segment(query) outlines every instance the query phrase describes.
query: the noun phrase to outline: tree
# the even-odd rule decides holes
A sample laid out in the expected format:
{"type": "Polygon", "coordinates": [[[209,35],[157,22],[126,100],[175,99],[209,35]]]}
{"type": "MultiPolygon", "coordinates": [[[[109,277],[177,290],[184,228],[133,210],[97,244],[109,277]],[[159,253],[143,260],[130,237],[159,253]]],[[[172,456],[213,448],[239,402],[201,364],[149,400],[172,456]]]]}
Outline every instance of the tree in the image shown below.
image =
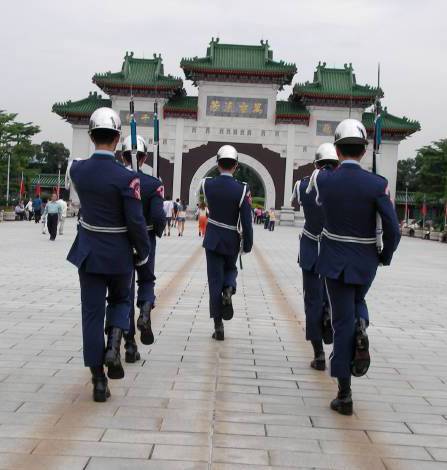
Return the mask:
{"type": "Polygon", "coordinates": [[[57,173],[59,163],[61,166],[61,171],[65,172],[70,153],[63,143],[45,141],[40,144],[37,154],[36,152],[36,163],[40,168],[42,173],[57,173]]]}
{"type": "Polygon", "coordinates": [[[417,191],[418,177],[418,165],[416,159],[412,158],[413,159],[400,160],[398,161],[397,170],[397,182],[396,187],[397,191],[405,191],[408,183],[408,190],[412,192],[417,191]]]}
{"type": "Polygon", "coordinates": [[[35,154],[36,149],[31,140],[34,135],[40,132],[40,128],[30,123],[23,123],[15,121],[17,114],[6,112],[0,109],[0,198],[3,198],[6,193],[8,156],[10,156],[10,190],[11,194],[18,191],[19,178],[22,172],[26,176],[29,172],[29,164],[35,154]]]}
{"type": "Polygon", "coordinates": [[[417,174],[417,192],[428,195],[431,200],[439,202],[447,200],[447,139],[442,139],[418,150],[416,158],[417,174]]]}

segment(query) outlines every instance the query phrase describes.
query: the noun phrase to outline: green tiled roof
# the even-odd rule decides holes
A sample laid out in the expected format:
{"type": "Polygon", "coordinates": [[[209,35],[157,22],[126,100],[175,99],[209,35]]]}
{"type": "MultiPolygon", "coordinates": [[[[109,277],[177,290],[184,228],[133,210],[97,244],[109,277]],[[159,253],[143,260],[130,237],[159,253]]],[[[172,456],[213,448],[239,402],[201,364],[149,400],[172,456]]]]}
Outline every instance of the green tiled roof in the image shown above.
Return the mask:
{"type": "MultiPolygon", "coordinates": [[[[382,132],[384,136],[402,138],[410,135],[422,129],[418,121],[411,120],[404,116],[401,118],[388,113],[387,108],[384,108],[381,114],[382,118],[382,132]]],[[[365,112],[362,116],[362,121],[369,135],[373,135],[374,125],[375,114],[371,112],[365,112]]]]}
{"type": "Polygon", "coordinates": [[[153,59],[135,58],[133,53],[126,53],[121,71],[116,73],[108,72],[93,75],[92,81],[109,94],[116,93],[120,90],[131,90],[137,95],[141,95],[143,90],[156,92],[166,90],[174,90],[181,89],[183,84],[182,79],[168,75],[164,75],[164,70],[161,55],[158,56],[154,54],[153,59]]]}
{"type": "Polygon", "coordinates": [[[52,111],[68,121],[83,121],[88,120],[93,112],[100,107],[111,107],[111,100],[103,98],[96,92],[90,92],[87,98],[77,101],[69,101],[53,104],[52,111]]]}
{"type": "MultiPolygon", "coordinates": [[[[405,191],[397,191],[396,193],[395,202],[396,204],[400,204],[401,205],[406,203],[406,195],[405,191]]],[[[410,205],[414,205],[416,204],[415,193],[409,191],[408,196],[408,204],[410,205]]]]}
{"type": "Polygon", "coordinates": [[[173,98],[172,98],[165,104],[163,109],[164,117],[174,116],[175,117],[183,117],[197,119],[198,97],[194,96],[178,96],[173,98]]]}
{"type": "Polygon", "coordinates": [[[277,101],[276,106],[276,122],[294,122],[300,121],[300,123],[308,124],[310,115],[309,111],[305,107],[305,106],[298,102],[286,101],[277,101]]]}
{"type": "Polygon", "coordinates": [[[273,61],[273,52],[269,46],[268,41],[261,41],[260,45],[251,45],[221,44],[218,39],[213,38],[210,43],[207,49],[206,57],[183,58],[180,64],[184,71],[187,79],[197,80],[198,76],[206,74],[211,75],[226,75],[243,77],[252,76],[259,76],[270,77],[270,81],[277,82],[281,84],[290,84],[293,77],[297,70],[295,64],[282,61],[273,61]]]}
{"type": "Polygon", "coordinates": [[[319,63],[314,73],[313,83],[308,82],[296,84],[293,91],[294,99],[299,99],[306,103],[321,100],[331,101],[332,100],[339,100],[348,101],[352,98],[354,104],[359,102],[367,105],[372,104],[377,96],[382,97],[383,93],[381,89],[372,87],[368,85],[361,85],[357,84],[355,75],[353,71],[352,64],[344,64],[344,68],[327,68],[325,63],[319,63]]]}
{"type": "MultiPolygon", "coordinates": [[[[58,186],[58,174],[40,174],[32,179],[31,181],[31,185],[34,186],[40,184],[41,187],[49,187],[53,188],[58,186]]],[[[63,175],[62,174],[59,180],[59,186],[64,187],[65,183],[65,176],[63,175]]]]}

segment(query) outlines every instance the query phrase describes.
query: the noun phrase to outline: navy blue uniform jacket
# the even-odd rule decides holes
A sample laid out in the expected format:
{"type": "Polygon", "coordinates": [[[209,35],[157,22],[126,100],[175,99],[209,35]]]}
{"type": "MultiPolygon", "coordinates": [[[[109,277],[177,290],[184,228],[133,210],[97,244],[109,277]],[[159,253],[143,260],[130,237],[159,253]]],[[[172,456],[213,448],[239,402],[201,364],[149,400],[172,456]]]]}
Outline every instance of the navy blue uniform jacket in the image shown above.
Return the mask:
{"type": "Polygon", "coordinates": [[[383,252],[379,255],[375,244],[367,244],[335,241],[325,236],[322,237],[320,252],[316,268],[317,272],[326,277],[333,279],[341,278],[345,283],[366,285],[373,281],[379,263],[389,265],[400,240],[400,230],[395,210],[389,197],[387,180],[381,176],[368,172],[355,163],[342,163],[335,171],[321,170],[316,179],[317,198],[322,205],[324,216],[324,228],[333,234],[343,236],[365,238],[376,238],[376,213],[381,215],[383,227],[383,252]]]}
{"type": "Polygon", "coordinates": [[[124,274],[132,271],[134,267],[133,254],[134,248],[139,261],[148,258],[150,247],[146,222],[144,218],[140,198],[140,182],[136,173],[127,170],[115,160],[112,152],[96,152],[88,159],[73,162],[70,171],[70,177],[79,196],[82,210],[82,221],[96,228],[115,229],[128,229],[122,233],[105,233],[86,229],[81,225],[67,259],[80,269],[81,265],[86,272],[106,274],[124,274]]]}
{"type": "MultiPolygon", "coordinates": [[[[204,183],[205,191],[205,197],[208,205],[209,213],[209,219],[231,226],[238,226],[239,216],[243,234],[243,244],[242,248],[245,253],[251,252],[253,244],[253,236],[251,202],[251,197],[249,188],[247,187],[245,195],[243,198],[244,185],[232,177],[227,175],[220,175],[214,178],[207,178],[204,183]]],[[[225,255],[237,255],[240,249],[240,234],[236,231],[214,225],[209,221],[207,228],[203,244],[206,249],[225,255]]]]}

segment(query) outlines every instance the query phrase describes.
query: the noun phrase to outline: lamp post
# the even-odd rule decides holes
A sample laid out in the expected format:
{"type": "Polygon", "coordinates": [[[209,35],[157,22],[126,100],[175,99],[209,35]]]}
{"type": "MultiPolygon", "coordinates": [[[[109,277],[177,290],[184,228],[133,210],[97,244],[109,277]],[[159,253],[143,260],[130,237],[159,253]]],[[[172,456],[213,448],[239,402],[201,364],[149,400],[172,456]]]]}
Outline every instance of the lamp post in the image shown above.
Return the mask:
{"type": "Polygon", "coordinates": [[[7,183],[6,202],[6,206],[10,205],[9,204],[10,188],[10,166],[11,154],[12,153],[8,152],[8,156],[7,175],[7,183]]]}
{"type": "Polygon", "coordinates": [[[408,210],[408,190],[409,184],[408,180],[405,184],[406,188],[405,195],[405,220],[407,227],[408,225],[408,221],[409,217],[408,210]]]}
{"type": "Polygon", "coordinates": [[[57,191],[58,199],[60,199],[60,180],[61,166],[61,162],[59,161],[57,165],[58,167],[58,174],[57,191]]]}

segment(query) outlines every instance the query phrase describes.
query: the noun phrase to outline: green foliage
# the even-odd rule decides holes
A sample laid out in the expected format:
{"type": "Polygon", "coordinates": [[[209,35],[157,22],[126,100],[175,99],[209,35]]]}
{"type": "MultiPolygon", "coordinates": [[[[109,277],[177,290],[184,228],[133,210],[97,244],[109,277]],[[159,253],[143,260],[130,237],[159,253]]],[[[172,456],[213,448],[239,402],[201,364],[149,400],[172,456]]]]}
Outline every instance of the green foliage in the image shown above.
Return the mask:
{"type": "Polygon", "coordinates": [[[0,197],[2,198],[6,195],[8,155],[11,159],[10,175],[10,195],[17,193],[20,182],[21,172],[26,177],[34,171],[29,171],[30,164],[36,152],[36,147],[32,144],[31,140],[34,135],[40,132],[40,128],[30,123],[23,123],[15,121],[17,114],[10,113],[0,110],[0,197]]]}
{"type": "Polygon", "coordinates": [[[70,153],[68,149],[62,143],[45,141],[40,144],[36,157],[36,163],[40,168],[42,173],[57,173],[59,163],[61,166],[61,172],[64,173],[66,169],[70,153]]]}

